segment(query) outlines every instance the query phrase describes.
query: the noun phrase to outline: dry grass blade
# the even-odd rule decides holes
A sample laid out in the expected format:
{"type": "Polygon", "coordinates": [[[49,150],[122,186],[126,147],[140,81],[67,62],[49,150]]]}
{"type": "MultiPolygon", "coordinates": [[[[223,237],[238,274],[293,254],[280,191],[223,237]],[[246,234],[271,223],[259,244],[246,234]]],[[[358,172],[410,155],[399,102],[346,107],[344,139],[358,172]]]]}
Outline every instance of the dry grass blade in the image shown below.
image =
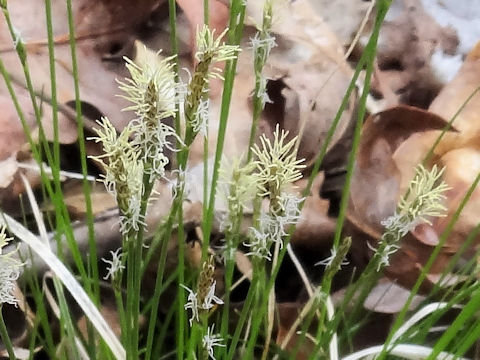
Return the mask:
{"type": "MultiPolygon", "coordinates": [[[[422,319],[434,312],[448,307],[450,305],[445,302],[434,302],[424,307],[416,313],[398,329],[392,338],[392,342],[396,341],[414,325],[422,319]]],[[[462,308],[462,306],[455,305],[453,308],[462,308]]]]}
{"type": "MultiPolygon", "coordinates": [[[[389,355],[398,356],[405,359],[414,360],[419,360],[426,359],[431,353],[434,349],[427,347],[418,345],[406,344],[397,344],[389,351],[389,355]]],[[[380,354],[383,349],[383,345],[378,345],[362,350],[343,358],[342,360],[355,360],[365,358],[368,356],[380,354]]],[[[468,359],[459,357],[445,352],[439,353],[438,359],[449,360],[468,360],[468,359]]]]}

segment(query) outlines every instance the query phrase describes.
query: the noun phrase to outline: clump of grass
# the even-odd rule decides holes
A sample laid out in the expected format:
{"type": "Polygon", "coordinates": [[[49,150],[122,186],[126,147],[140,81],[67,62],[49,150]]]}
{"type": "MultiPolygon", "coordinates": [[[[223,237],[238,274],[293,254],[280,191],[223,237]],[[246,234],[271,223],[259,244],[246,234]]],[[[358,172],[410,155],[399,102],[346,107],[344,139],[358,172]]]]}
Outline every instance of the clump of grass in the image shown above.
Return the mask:
{"type": "MultiPolygon", "coordinates": [[[[22,240],[48,260],[56,275],[55,288],[61,309],[61,335],[66,334],[72,354],[80,355],[75,339],[83,337],[73,325],[73,318],[63,294],[63,286],[74,294],[90,321],[87,338],[83,341],[91,358],[150,359],[173,355],[180,359],[209,359],[257,358],[259,345],[262,359],[276,357],[295,358],[304,341],[312,342],[314,348],[309,358],[338,359],[361,324],[365,313],[362,303],[401,244],[401,238],[417,226],[443,214],[445,209],[442,204],[447,186],[441,181],[443,170],[419,167],[407,193],[392,216],[384,221],[385,231],[377,246],[369,245],[375,253],[364,271],[347,289],[342,303],[336,309],[332,304],[331,289],[334,276],[345,263],[353,239],[341,235],[357,150],[381,24],[390,4],[388,0],[378,0],[376,21],[370,39],[312,170],[304,195],[293,195],[293,183],[302,178],[303,160],[297,158],[297,137],[287,140],[288,134],[277,125],[272,140],[263,135],[255,145],[258,120],[268,99],[263,71],[275,42],[271,32],[277,0],[265,0],[261,25],[251,41],[254,57],[255,88],[253,94],[253,117],[247,156],[220,170],[220,161],[223,149],[245,11],[245,3],[240,0],[230,1],[230,27],[218,36],[206,26],[198,28],[196,62],[190,81],[181,85],[178,74],[174,0],[169,1],[173,56],[162,58],[161,54],[138,48],[138,60],[125,59],[130,76],[118,83],[122,96],[130,102],[131,123],[118,133],[107,118],[100,119],[96,137],[89,139],[103,144],[104,153],[92,158],[103,165],[105,172],[103,183],[118,203],[122,247],[103,260],[109,267],[104,279],[110,281],[114,291],[121,330],[121,345],[98,311],[100,289],[91,205],[89,212],[90,258],[85,264],[75,242],[59,179],[60,167],[57,123],[53,152],[46,145],[45,137],[40,135],[40,146],[33,141],[7,71],[0,59],[0,70],[24,126],[35,159],[42,167],[41,148],[53,173],[53,183],[42,170],[45,191],[54,201],[58,236],[65,234],[77,269],[68,269],[64,266],[60,240],[58,257],[34,235],[6,215],[3,222],[22,240]],[[365,85],[359,103],[359,111],[331,256],[319,262],[324,268],[323,279],[316,287],[310,283],[289,242],[301,214],[301,209],[360,73],[365,68],[365,85]],[[213,78],[225,80],[211,187],[205,181],[202,230],[204,241],[199,270],[185,266],[183,208],[187,162],[191,145],[200,133],[208,144],[209,82],[213,78]],[[153,253],[146,249],[145,220],[155,181],[166,177],[166,167],[170,162],[165,150],[173,151],[177,155],[172,165],[178,174],[171,211],[153,238],[160,250],[155,288],[151,299],[141,298],[143,275],[153,253]],[[274,287],[280,268],[287,251],[295,262],[310,296],[279,349],[272,345],[276,300],[274,287]],[[224,294],[217,293],[217,260],[208,252],[219,173],[223,176],[227,211],[224,221],[224,248],[222,253],[224,294]],[[252,264],[251,282],[234,328],[231,328],[231,297],[236,252],[242,245],[252,264]],[[169,242],[176,227],[178,242],[177,268],[169,278],[164,277],[169,242]],[[157,323],[160,298],[169,285],[177,289],[170,310],[161,324],[157,323]],[[166,354],[163,346],[169,328],[175,332],[175,354],[166,354]],[[246,208],[253,211],[253,223],[246,234],[240,232],[246,208]],[[286,345],[300,327],[295,347],[287,352],[286,345]],[[140,314],[148,314],[146,331],[140,331],[140,314]],[[165,124],[169,117],[175,117],[175,128],[165,124]],[[224,73],[215,66],[226,61],[224,73]],[[98,343],[93,329],[99,332],[103,340],[98,343]],[[82,285],[72,275],[80,273],[82,285]],[[316,332],[309,332],[315,319],[316,332]]],[[[346,359],[358,359],[371,354],[426,358],[462,356],[480,336],[480,327],[476,321],[480,294],[477,280],[470,279],[448,300],[427,305],[405,321],[409,302],[416,293],[466,201],[479,181],[478,177],[426,266],[384,344],[349,355],[346,359]],[[442,314],[454,308],[461,308],[459,316],[431,349],[421,343],[442,314]],[[456,344],[457,333],[465,337],[456,344]]],[[[0,4],[20,60],[41,133],[41,114],[28,69],[27,52],[21,38],[11,22],[6,0],[0,4]]],[[[0,302],[16,303],[11,291],[20,264],[7,254],[0,254],[1,273],[0,302]]],[[[85,157],[72,10],[67,0],[81,155],[85,157]]],[[[56,124],[55,66],[50,2],[46,1],[47,24],[51,65],[53,118],[56,124]]],[[[31,343],[44,345],[52,359],[57,357],[49,323],[41,319],[45,339],[36,333],[31,343]]],[[[46,314],[42,291],[35,279],[28,280],[40,315],[46,314]]],[[[16,356],[0,312],[0,334],[11,359],[16,356]]],[[[85,195],[90,200],[85,158],[82,164],[85,195]]],[[[5,228],[0,228],[0,250],[7,243],[5,228]]],[[[43,227],[39,225],[42,240],[47,241],[43,227]]],[[[58,357],[67,358],[66,351],[58,357]]]]}

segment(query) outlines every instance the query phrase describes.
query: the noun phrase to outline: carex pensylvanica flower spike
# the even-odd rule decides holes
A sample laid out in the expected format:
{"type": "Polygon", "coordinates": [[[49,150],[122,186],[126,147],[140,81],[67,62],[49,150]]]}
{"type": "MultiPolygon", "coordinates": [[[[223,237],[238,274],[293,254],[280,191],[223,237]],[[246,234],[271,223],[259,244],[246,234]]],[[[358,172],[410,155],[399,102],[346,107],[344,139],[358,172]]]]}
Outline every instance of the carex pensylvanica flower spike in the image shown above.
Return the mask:
{"type": "Polygon", "coordinates": [[[218,305],[223,304],[223,301],[215,295],[216,282],[214,279],[215,266],[214,265],[214,258],[212,255],[203,263],[202,270],[199,275],[196,292],[183,285],[180,285],[189,292],[187,302],[184,306],[185,310],[190,309],[191,313],[191,316],[189,320],[190,325],[192,325],[194,320],[200,322],[199,315],[204,314],[208,315],[211,309],[218,305]]]}
{"type": "Polygon", "coordinates": [[[174,151],[174,144],[176,140],[180,140],[172,127],[165,124],[164,120],[175,115],[175,100],[176,86],[174,77],[172,57],[161,59],[159,54],[146,49],[145,45],[137,45],[137,55],[136,62],[125,58],[127,68],[132,78],[126,78],[124,82],[119,81],[119,87],[126,94],[121,96],[133,104],[123,110],[133,110],[137,117],[132,122],[132,128],[135,135],[131,145],[140,149],[140,158],[144,165],[144,172],[156,178],[165,177],[165,167],[169,161],[165,153],[165,148],[174,151]]]}
{"type": "Polygon", "coordinates": [[[271,50],[276,46],[275,37],[271,35],[271,30],[273,19],[273,4],[274,0],[267,0],[264,5],[263,12],[263,18],[262,25],[258,26],[258,30],[254,37],[250,39],[251,47],[253,51],[255,78],[255,83],[254,98],[260,100],[260,110],[263,109],[266,103],[271,101],[267,93],[267,80],[263,73],[263,69],[266,63],[271,50]]]}
{"type": "Polygon", "coordinates": [[[288,193],[283,192],[279,197],[276,203],[278,208],[271,208],[269,212],[261,212],[258,222],[258,226],[249,228],[250,234],[249,241],[243,244],[251,250],[245,255],[271,260],[271,254],[270,249],[273,243],[279,244],[279,248],[283,248],[283,240],[287,233],[287,227],[297,224],[300,219],[300,204],[304,199],[288,193]]]}
{"type": "Polygon", "coordinates": [[[400,247],[399,243],[402,237],[417,226],[421,224],[431,224],[430,217],[441,217],[445,216],[446,207],[442,204],[445,199],[444,194],[450,187],[441,179],[445,168],[439,170],[435,164],[430,171],[422,165],[418,165],[414,177],[410,183],[406,194],[399,201],[398,208],[392,216],[381,222],[385,229],[377,249],[371,245],[367,244],[375,253],[377,260],[377,272],[384,266],[389,266],[389,259],[400,247]]]}
{"type": "Polygon", "coordinates": [[[270,200],[269,212],[261,212],[256,228],[251,226],[249,241],[243,244],[250,248],[248,255],[271,260],[270,248],[273,243],[277,243],[280,249],[283,245],[283,239],[287,235],[286,228],[291,225],[295,225],[300,220],[300,203],[305,200],[287,192],[287,187],[302,177],[301,171],[303,159],[297,160],[294,148],[296,137],[287,142],[288,132],[280,129],[277,123],[273,143],[264,135],[260,136],[261,147],[255,144],[251,150],[257,158],[254,162],[257,171],[256,175],[260,196],[268,196],[270,200]]]}
{"type": "Polygon", "coordinates": [[[279,130],[279,125],[277,124],[275,129],[273,143],[264,135],[260,136],[261,148],[256,143],[252,149],[257,158],[255,162],[258,172],[259,184],[262,190],[262,196],[278,197],[285,189],[288,185],[302,178],[300,170],[306,166],[301,164],[305,159],[297,159],[297,154],[294,148],[297,136],[287,142],[289,131],[279,130]]]}
{"type": "Polygon", "coordinates": [[[202,339],[202,344],[209,356],[212,360],[216,360],[215,356],[214,355],[214,347],[223,347],[227,346],[222,342],[224,341],[222,337],[218,334],[214,334],[214,325],[211,325],[213,326],[207,328],[207,334],[204,335],[202,339]]]}
{"type": "Polygon", "coordinates": [[[254,171],[257,166],[252,162],[244,163],[243,157],[242,157],[227,160],[225,157],[222,161],[222,165],[220,169],[220,188],[225,199],[228,205],[228,215],[234,218],[238,217],[251,202],[258,192],[257,179],[257,175],[254,171]]]}
{"type": "Polygon", "coordinates": [[[221,42],[227,30],[226,30],[217,37],[215,37],[215,30],[211,30],[206,24],[199,30],[197,30],[196,39],[197,51],[195,55],[196,62],[194,72],[187,87],[184,112],[186,124],[185,145],[190,145],[199,131],[203,130],[204,134],[208,118],[208,102],[207,97],[209,78],[218,78],[222,79],[220,69],[214,66],[216,63],[225,61],[235,59],[240,49],[237,45],[228,45],[221,42]]]}
{"type": "Polygon", "coordinates": [[[413,222],[417,221],[430,224],[428,217],[438,217],[445,216],[446,207],[442,204],[445,198],[444,192],[451,188],[445,182],[441,181],[445,168],[439,170],[435,164],[431,170],[427,170],[424,166],[420,165],[416,169],[416,173],[409,185],[407,195],[400,200],[399,207],[399,214],[402,214],[413,222]]]}
{"type": "Polygon", "coordinates": [[[106,280],[110,279],[113,282],[120,278],[121,278],[121,273],[125,268],[122,261],[123,253],[121,253],[122,249],[120,247],[115,251],[110,251],[111,256],[111,260],[103,258],[101,260],[107,264],[107,273],[103,279],[106,280]]]}
{"type": "Polygon", "coordinates": [[[123,234],[128,234],[131,230],[138,231],[140,226],[144,226],[144,221],[143,216],[140,211],[141,207],[141,199],[143,192],[143,164],[139,159],[139,151],[131,143],[129,139],[133,131],[130,126],[125,127],[123,131],[118,136],[116,130],[107,118],[102,118],[102,120],[97,122],[100,126],[96,131],[98,136],[90,138],[96,142],[101,142],[103,146],[104,154],[97,156],[92,156],[91,158],[101,163],[105,169],[105,174],[102,181],[103,181],[108,191],[116,197],[120,212],[120,229],[123,234]]]}
{"type": "Polygon", "coordinates": [[[349,261],[345,259],[350,248],[352,242],[351,237],[348,237],[343,240],[338,247],[333,246],[330,251],[331,251],[331,255],[323,260],[320,261],[314,264],[317,265],[321,265],[325,266],[326,270],[331,270],[335,272],[339,271],[343,265],[349,265],[349,261]]]}
{"type": "Polygon", "coordinates": [[[123,110],[133,110],[139,119],[157,119],[166,118],[175,114],[175,86],[172,57],[162,59],[159,53],[155,53],[149,50],[143,45],[137,44],[136,48],[137,52],[136,62],[126,57],[124,59],[131,78],[126,78],[125,81],[119,81],[119,88],[126,93],[121,96],[133,104],[123,110]]]}
{"type": "Polygon", "coordinates": [[[18,278],[20,274],[20,266],[22,265],[19,261],[12,257],[12,253],[4,254],[2,253],[4,248],[12,238],[7,237],[6,232],[5,226],[1,226],[0,229],[0,303],[8,303],[13,305],[17,305],[18,301],[14,296],[15,282],[18,278]]]}

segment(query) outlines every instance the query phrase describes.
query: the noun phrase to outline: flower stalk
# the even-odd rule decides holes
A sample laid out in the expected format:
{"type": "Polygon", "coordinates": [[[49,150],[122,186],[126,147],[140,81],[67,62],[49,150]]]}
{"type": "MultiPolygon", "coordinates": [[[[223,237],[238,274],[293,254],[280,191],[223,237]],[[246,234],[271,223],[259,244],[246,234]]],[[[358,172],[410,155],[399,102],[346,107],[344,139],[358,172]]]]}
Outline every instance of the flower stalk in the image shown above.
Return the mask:
{"type": "Polygon", "coordinates": [[[178,140],[178,136],[172,128],[164,123],[165,119],[175,114],[174,105],[175,87],[171,58],[161,60],[158,53],[154,54],[137,46],[137,50],[140,54],[137,63],[127,58],[127,67],[131,77],[120,83],[120,89],[125,92],[124,98],[130,101],[132,105],[123,110],[133,111],[136,117],[118,136],[112,124],[105,118],[99,123],[101,127],[97,131],[98,136],[93,138],[96,142],[102,142],[105,154],[92,158],[103,164],[106,173],[103,180],[108,191],[116,197],[120,212],[120,229],[123,235],[124,249],[126,249],[127,279],[127,288],[125,318],[123,322],[122,336],[127,340],[127,359],[138,359],[138,352],[140,291],[142,275],[143,239],[145,228],[145,218],[149,200],[155,180],[165,176],[165,167],[169,161],[164,149],[174,150],[169,139],[178,140]]]}
{"type": "Polygon", "coordinates": [[[273,20],[273,8],[274,2],[279,0],[266,0],[264,4],[263,13],[262,25],[258,27],[258,30],[253,39],[251,37],[251,47],[253,52],[255,80],[255,88],[253,94],[253,113],[247,158],[248,163],[251,159],[253,154],[251,149],[252,149],[255,139],[259,118],[266,104],[272,102],[269,97],[267,91],[267,79],[263,73],[263,69],[268,59],[268,57],[272,49],[276,46],[275,37],[271,35],[271,31],[273,20]]]}
{"type": "MultiPolygon", "coordinates": [[[[337,311],[342,313],[355,295],[357,302],[362,304],[379,279],[382,275],[381,270],[390,264],[390,259],[401,247],[401,240],[406,234],[420,224],[430,223],[432,217],[445,216],[445,209],[443,202],[445,198],[444,193],[450,188],[441,180],[444,169],[439,170],[435,165],[429,170],[418,164],[414,177],[410,183],[407,192],[400,200],[397,209],[394,214],[381,223],[385,226],[385,231],[376,248],[368,244],[374,253],[372,258],[356,283],[346,292],[344,301],[337,311]]],[[[358,307],[349,317],[348,326],[358,320],[363,307],[358,307]]],[[[331,328],[336,329],[339,323],[337,318],[331,328]]],[[[322,331],[319,327],[317,336],[322,331]]]]}
{"type": "MultiPolygon", "coordinates": [[[[243,244],[251,249],[247,255],[254,257],[253,266],[253,272],[260,276],[256,285],[260,289],[254,289],[253,281],[250,290],[257,291],[255,306],[263,307],[265,303],[269,303],[266,319],[267,329],[265,347],[268,348],[270,341],[273,323],[275,295],[273,287],[266,291],[265,285],[268,281],[268,276],[265,270],[265,261],[272,261],[272,269],[277,267],[279,253],[283,246],[283,241],[288,235],[287,231],[290,226],[296,224],[300,218],[300,205],[304,200],[286,192],[289,187],[303,176],[300,171],[304,167],[302,159],[298,159],[295,147],[297,136],[288,141],[288,132],[280,129],[277,123],[272,142],[264,135],[260,137],[261,146],[253,145],[252,152],[256,157],[253,163],[257,172],[258,197],[269,196],[269,212],[260,212],[260,217],[254,220],[255,226],[251,227],[249,241],[243,244]],[[272,258],[271,249],[272,245],[275,245],[272,258]]],[[[251,356],[262,319],[253,317],[245,356],[251,356]]]]}

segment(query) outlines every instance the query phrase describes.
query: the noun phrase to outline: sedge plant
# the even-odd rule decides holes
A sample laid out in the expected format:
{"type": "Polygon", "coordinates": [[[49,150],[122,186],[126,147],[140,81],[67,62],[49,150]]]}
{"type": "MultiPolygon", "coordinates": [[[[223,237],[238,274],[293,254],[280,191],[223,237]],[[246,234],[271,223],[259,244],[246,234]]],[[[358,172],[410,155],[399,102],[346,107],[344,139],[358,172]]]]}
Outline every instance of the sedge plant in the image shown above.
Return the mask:
{"type": "MultiPolygon", "coordinates": [[[[294,184],[306,170],[302,159],[297,158],[299,139],[276,126],[273,137],[257,136],[258,122],[269,99],[264,71],[275,43],[272,28],[279,0],[265,0],[261,22],[251,42],[254,79],[252,127],[246,156],[237,161],[221,162],[247,3],[241,0],[231,0],[229,26],[224,32],[217,33],[208,27],[209,1],[204,1],[205,24],[197,28],[195,62],[187,83],[182,83],[179,74],[175,0],[168,0],[172,53],[168,57],[137,45],[137,58],[125,60],[129,76],[119,82],[119,94],[130,103],[126,110],[131,116],[131,122],[119,132],[107,118],[97,119],[96,135],[90,139],[103,145],[103,154],[91,158],[104,168],[102,182],[117,201],[122,247],[102,259],[108,271],[100,280],[86,159],[75,33],[71,0],[67,0],[69,32],[84,193],[86,198],[89,241],[88,260],[84,260],[76,244],[60,181],[60,161],[55,54],[51,2],[45,1],[50,73],[51,78],[48,102],[51,106],[54,129],[53,147],[49,146],[42,129],[42,107],[28,67],[28,51],[10,16],[7,0],[0,0],[0,4],[15,51],[23,70],[23,84],[29,95],[39,130],[38,137],[31,133],[13,85],[20,79],[12,78],[0,57],[0,72],[23,125],[31,150],[41,172],[44,192],[54,203],[54,220],[58,250],[57,257],[31,233],[9,218],[5,223],[28,244],[40,248],[56,268],[55,292],[61,309],[60,334],[68,340],[68,351],[56,351],[41,286],[30,274],[25,287],[32,293],[39,318],[30,341],[30,350],[36,343],[43,345],[51,358],[79,357],[84,345],[90,358],[152,359],[172,357],[179,359],[294,358],[304,342],[312,342],[314,350],[309,357],[336,359],[348,353],[348,343],[364,318],[363,301],[401,245],[402,237],[417,226],[444,214],[443,201],[447,185],[442,182],[443,170],[419,166],[407,193],[401,200],[395,213],[383,222],[385,231],[378,244],[368,244],[374,253],[365,271],[347,288],[343,302],[335,308],[332,303],[331,290],[335,275],[345,264],[352,239],[342,234],[351,181],[364,116],[377,43],[382,23],[391,1],[378,0],[374,27],[341,106],[323,143],[304,192],[298,196],[294,184]],[[276,313],[275,282],[285,255],[296,256],[288,241],[301,217],[301,211],[362,69],[366,70],[354,137],[331,256],[319,262],[323,271],[323,281],[315,286],[304,279],[310,297],[278,349],[272,340],[276,313]],[[207,144],[210,136],[209,83],[212,78],[223,80],[224,84],[212,176],[208,183],[208,158],[204,158],[204,185],[202,231],[202,256],[198,269],[187,266],[185,256],[185,235],[183,214],[190,148],[199,135],[207,144]],[[155,198],[155,182],[170,180],[167,165],[174,169],[173,201],[170,212],[152,235],[145,232],[149,205],[155,198]],[[241,248],[252,265],[249,287],[233,328],[232,292],[236,257],[241,248]],[[101,281],[108,281],[114,292],[121,331],[119,344],[98,311],[101,281]],[[210,242],[215,213],[215,201],[222,189],[228,207],[222,221],[223,247],[213,255],[210,242]],[[90,317],[85,338],[76,328],[62,288],[81,294],[80,305],[90,317]],[[159,254],[153,295],[148,299],[142,298],[142,279],[158,248],[159,254]],[[169,244],[174,232],[177,239],[176,270],[166,275],[169,244]],[[168,287],[174,289],[170,308],[159,322],[159,306],[168,287]],[[252,213],[252,225],[243,233],[244,214],[252,213]],[[72,256],[75,267],[63,267],[67,250],[72,256]],[[294,334],[298,334],[295,346],[287,351],[287,345],[294,334]],[[219,279],[219,267],[223,267],[222,292],[219,279]],[[174,338],[175,347],[168,348],[166,340],[174,338]],[[44,160],[51,171],[51,179],[44,169],[44,160]],[[101,332],[103,340],[96,340],[95,331],[101,332]],[[148,320],[141,329],[141,315],[148,320]],[[79,337],[83,346],[74,345],[79,337]],[[167,125],[172,117],[175,126],[167,125]],[[176,155],[169,159],[167,151],[176,155]],[[342,313],[349,311],[348,320],[342,313]],[[316,331],[309,333],[314,323],[316,331]]],[[[411,296],[395,322],[385,344],[348,355],[345,359],[357,359],[367,355],[412,357],[415,352],[422,358],[463,356],[480,336],[477,318],[479,290],[473,271],[475,262],[470,261],[463,269],[468,278],[458,291],[445,292],[441,300],[428,305],[429,297],[410,318],[407,306],[419,288],[479,180],[480,175],[472,185],[411,292],[411,296]],[[458,316],[432,349],[422,344],[442,314],[457,308],[458,316]]],[[[1,253],[0,303],[16,303],[11,293],[14,282],[21,273],[13,255],[1,253]]],[[[10,359],[15,357],[14,348],[0,313],[0,334],[10,359]]],[[[3,227],[0,232],[0,249],[9,241],[3,227]]],[[[478,227],[467,240],[472,241],[478,233],[478,227]]],[[[41,238],[46,241],[46,231],[41,230],[41,238]]],[[[297,269],[302,273],[301,264],[296,258],[297,269]]],[[[446,275],[457,263],[452,261],[446,275]]]]}

